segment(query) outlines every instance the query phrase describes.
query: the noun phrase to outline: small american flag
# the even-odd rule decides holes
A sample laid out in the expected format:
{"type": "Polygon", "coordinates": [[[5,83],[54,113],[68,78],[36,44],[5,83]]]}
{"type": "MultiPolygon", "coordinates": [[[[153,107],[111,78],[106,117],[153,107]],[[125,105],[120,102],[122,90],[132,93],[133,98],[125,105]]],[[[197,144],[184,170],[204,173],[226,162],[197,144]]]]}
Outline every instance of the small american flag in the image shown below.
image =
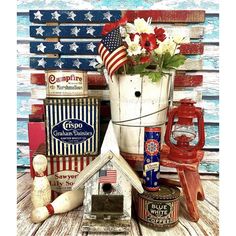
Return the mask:
{"type": "Polygon", "coordinates": [[[99,175],[99,183],[116,183],[117,175],[116,170],[100,170],[99,175]]]}
{"type": "Polygon", "coordinates": [[[126,48],[123,44],[122,39],[120,32],[119,27],[115,29],[114,29],[106,35],[104,37],[101,41],[98,48],[98,51],[107,70],[110,77],[114,74],[115,71],[125,64],[128,59],[127,56],[126,48]]]}

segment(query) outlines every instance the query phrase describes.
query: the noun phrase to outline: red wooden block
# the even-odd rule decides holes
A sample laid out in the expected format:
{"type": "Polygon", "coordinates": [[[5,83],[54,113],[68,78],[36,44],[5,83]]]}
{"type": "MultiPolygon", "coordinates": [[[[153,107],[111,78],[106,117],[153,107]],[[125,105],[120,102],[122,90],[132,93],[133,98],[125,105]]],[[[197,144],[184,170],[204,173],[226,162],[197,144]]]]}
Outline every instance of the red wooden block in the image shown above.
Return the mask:
{"type": "Polygon", "coordinates": [[[203,82],[203,76],[201,75],[190,75],[180,74],[176,74],[174,81],[174,87],[192,87],[201,86],[203,82]]]}
{"type": "Polygon", "coordinates": [[[31,84],[44,85],[45,85],[45,74],[43,73],[31,73],[31,79],[30,77],[31,83],[31,84]]]}
{"type": "Polygon", "coordinates": [[[34,114],[44,114],[45,110],[44,108],[44,104],[32,104],[31,109],[31,113],[34,114]]]}
{"type": "Polygon", "coordinates": [[[38,147],[42,144],[46,144],[46,137],[45,126],[45,122],[29,122],[28,125],[28,133],[29,141],[30,159],[30,171],[32,178],[34,175],[34,171],[32,167],[32,162],[33,156],[38,147]]]}
{"type": "Polygon", "coordinates": [[[107,85],[105,77],[103,75],[99,75],[93,74],[95,75],[91,74],[88,74],[88,86],[89,88],[102,87],[106,87],[107,85]]]}
{"type": "Polygon", "coordinates": [[[205,11],[203,10],[139,10],[137,11],[129,10],[123,12],[127,17],[129,22],[133,22],[135,18],[143,18],[147,20],[150,16],[152,18],[152,22],[176,23],[185,23],[200,22],[204,22],[205,20],[205,11]]]}
{"type": "Polygon", "coordinates": [[[184,43],[186,44],[181,44],[179,48],[180,49],[180,53],[182,54],[189,55],[198,55],[198,54],[202,55],[204,51],[204,44],[202,43],[184,43]]]}

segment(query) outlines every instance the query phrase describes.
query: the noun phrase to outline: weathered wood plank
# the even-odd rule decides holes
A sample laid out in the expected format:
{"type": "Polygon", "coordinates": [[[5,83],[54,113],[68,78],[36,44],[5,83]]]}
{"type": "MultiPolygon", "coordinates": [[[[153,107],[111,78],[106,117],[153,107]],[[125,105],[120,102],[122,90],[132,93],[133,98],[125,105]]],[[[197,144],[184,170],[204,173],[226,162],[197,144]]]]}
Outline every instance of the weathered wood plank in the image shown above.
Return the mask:
{"type": "MultiPolygon", "coordinates": [[[[98,55],[98,46],[100,42],[98,41],[85,41],[87,42],[67,41],[58,43],[52,42],[32,41],[34,42],[30,42],[30,53],[42,54],[46,54],[51,53],[51,54],[72,55],[98,55]],[[61,47],[57,47],[58,44],[61,47]]],[[[190,55],[192,55],[203,54],[204,48],[204,44],[202,43],[185,43],[180,45],[179,49],[181,54],[190,55]]],[[[27,47],[22,47],[25,48],[27,47]]]]}
{"type": "MultiPolygon", "coordinates": [[[[174,81],[175,83],[175,87],[193,87],[200,86],[202,85],[203,77],[202,75],[191,75],[181,74],[177,74],[175,77],[174,81]]],[[[106,80],[104,76],[99,74],[97,74],[93,73],[95,74],[88,74],[88,86],[105,86],[106,84],[106,80]]],[[[45,73],[32,73],[30,76],[30,80],[31,84],[44,85],[46,84],[45,77],[45,73]]]]}
{"type": "Polygon", "coordinates": [[[185,206],[185,201],[181,201],[181,210],[183,218],[181,220],[185,226],[186,227],[187,227],[191,226],[194,230],[197,233],[194,235],[213,235],[211,236],[219,235],[219,211],[207,201],[205,200],[203,201],[198,201],[198,208],[200,216],[200,220],[196,223],[192,222],[189,221],[189,217],[185,206]]]}
{"type": "Polygon", "coordinates": [[[20,167],[29,166],[29,161],[30,163],[29,156],[29,146],[21,146],[17,145],[17,166],[20,167]]]}
{"type": "Polygon", "coordinates": [[[125,12],[122,14],[128,16],[128,21],[134,21],[134,19],[139,18],[137,17],[147,19],[150,17],[152,18],[152,22],[168,22],[181,23],[204,22],[205,18],[205,11],[201,10],[142,10],[134,11],[129,10],[125,12]]]}
{"type": "Polygon", "coordinates": [[[32,181],[32,180],[29,174],[25,174],[21,176],[17,181],[17,203],[19,202],[29,194],[30,192],[32,181]]]}
{"type": "MultiPolygon", "coordinates": [[[[99,63],[96,60],[96,58],[91,56],[90,58],[72,57],[65,57],[58,59],[49,58],[41,57],[31,57],[30,60],[30,68],[39,69],[43,70],[46,69],[78,69],[86,71],[97,71],[96,65],[99,63]]],[[[194,71],[203,69],[203,59],[197,59],[187,58],[184,64],[185,65],[180,66],[178,70],[194,70],[194,71]]],[[[210,64],[208,67],[210,68],[210,64]]],[[[27,62],[22,62],[25,63],[27,62]]]]}
{"type": "Polygon", "coordinates": [[[215,206],[218,211],[219,209],[219,181],[210,181],[204,180],[206,181],[202,181],[203,188],[205,193],[206,201],[208,201],[211,205],[215,206]]]}
{"type": "MultiPolygon", "coordinates": [[[[201,75],[187,75],[182,73],[176,75],[174,81],[174,86],[177,87],[192,87],[201,86],[203,81],[203,76],[201,75]]],[[[99,74],[94,74],[88,74],[88,85],[89,87],[94,86],[98,86],[102,87],[106,86],[106,80],[104,76],[99,74]]],[[[31,84],[41,85],[45,85],[46,84],[45,79],[45,73],[32,73],[30,76],[30,80],[31,84]]]]}
{"type": "MultiPolygon", "coordinates": [[[[159,28],[160,27],[164,27],[167,31],[173,33],[171,32],[178,33],[183,32],[184,35],[189,36],[189,38],[193,38],[197,39],[202,38],[202,42],[219,42],[219,15],[208,15],[205,17],[205,21],[204,23],[194,24],[189,24],[185,26],[179,26],[179,25],[174,27],[169,24],[162,24],[158,23],[159,28]]],[[[18,15],[17,18],[17,34],[18,40],[24,41],[28,42],[34,40],[33,38],[29,39],[29,24],[30,26],[29,17],[26,15],[18,15]]]]}
{"type": "Polygon", "coordinates": [[[71,11],[65,10],[29,10],[30,22],[37,23],[55,22],[62,23],[107,23],[116,21],[120,19],[121,17],[121,11],[117,10],[116,11],[112,10],[113,11],[107,10],[69,10],[71,11]]]}
{"type": "Polygon", "coordinates": [[[17,204],[17,234],[18,236],[29,235],[35,235],[36,232],[39,228],[41,224],[35,224],[31,223],[30,216],[32,210],[32,206],[33,207],[30,199],[30,195],[28,194],[26,197],[17,204]]]}
{"type": "Polygon", "coordinates": [[[37,231],[35,235],[36,236],[46,235],[57,236],[69,235],[73,236],[80,235],[79,229],[80,230],[83,213],[83,209],[84,208],[80,207],[67,213],[65,213],[51,216],[46,220],[45,220],[37,231]]]}
{"type": "MultiPolygon", "coordinates": [[[[201,92],[195,91],[174,91],[174,96],[173,100],[176,102],[182,99],[187,97],[192,99],[197,102],[199,102],[202,100],[202,96],[201,92]]],[[[109,101],[110,99],[109,90],[108,89],[104,90],[88,90],[89,96],[93,96],[98,97],[104,101],[109,101]]],[[[36,99],[44,99],[46,96],[46,90],[45,86],[40,86],[40,88],[33,88],[31,91],[31,98],[36,99]]]]}
{"type": "Polygon", "coordinates": [[[24,175],[26,173],[18,172],[17,173],[17,179],[24,175]]]}
{"type": "Polygon", "coordinates": [[[100,38],[101,36],[103,26],[92,26],[86,25],[88,26],[30,26],[30,37],[41,38],[55,37],[66,38],[93,38],[100,38]]]}
{"type": "MultiPolygon", "coordinates": [[[[185,74],[180,74],[176,76],[175,81],[175,87],[179,86],[192,87],[192,85],[199,86],[196,90],[202,91],[203,96],[219,96],[219,72],[204,72],[198,71],[200,72],[189,72],[185,74]],[[202,83],[202,85],[200,86],[199,85],[202,83]],[[203,76],[203,82],[202,78],[203,76]]],[[[45,77],[44,71],[39,71],[31,69],[33,70],[26,70],[18,71],[17,76],[17,88],[18,92],[30,92],[32,88],[36,88],[35,84],[40,85],[45,85],[45,81],[44,77],[45,77]]],[[[106,84],[105,77],[95,72],[91,74],[89,71],[88,76],[88,80],[89,88],[105,88],[106,84]]]]}

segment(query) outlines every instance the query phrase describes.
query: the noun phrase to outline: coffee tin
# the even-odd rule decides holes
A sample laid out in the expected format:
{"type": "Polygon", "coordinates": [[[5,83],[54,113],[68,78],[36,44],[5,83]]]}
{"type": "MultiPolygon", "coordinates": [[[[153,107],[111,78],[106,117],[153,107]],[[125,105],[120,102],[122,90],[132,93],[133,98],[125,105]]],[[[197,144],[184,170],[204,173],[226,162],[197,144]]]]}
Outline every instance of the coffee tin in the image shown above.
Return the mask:
{"type": "Polygon", "coordinates": [[[164,185],[160,185],[159,191],[153,192],[149,192],[145,190],[143,194],[139,194],[135,189],[133,196],[137,215],[140,222],[141,223],[149,227],[157,229],[162,229],[169,228],[174,226],[178,223],[179,215],[179,202],[180,190],[176,187],[172,187],[164,185]]]}
{"type": "Polygon", "coordinates": [[[46,84],[46,96],[49,97],[84,97],[88,96],[88,82],[87,73],[82,71],[76,70],[51,70],[45,72],[46,84]]]}
{"type": "Polygon", "coordinates": [[[161,131],[161,127],[145,127],[144,134],[144,156],[143,177],[144,185],[143,187],[148,191],[157,191],[159,188],[159,183],[160,165],[160,161],[161,131]]]}
{"type": "Polygon", "coordinates": [[[46,121],[47,151],[47,155],[51,156],[66,155],[97,155],[99,148],[99,117],[100,103],[98,98],[92,97],[86,98],[47,98],[44,100],[46,113],[46,121]]]}

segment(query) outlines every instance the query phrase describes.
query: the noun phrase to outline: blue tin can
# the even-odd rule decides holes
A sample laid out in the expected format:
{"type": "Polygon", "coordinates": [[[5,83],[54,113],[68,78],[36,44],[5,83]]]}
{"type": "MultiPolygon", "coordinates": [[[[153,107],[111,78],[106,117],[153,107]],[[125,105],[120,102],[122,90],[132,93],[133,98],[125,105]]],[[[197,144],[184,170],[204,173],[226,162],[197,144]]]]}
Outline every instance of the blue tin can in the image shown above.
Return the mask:
{"type": "Polygon", "coordinates": [[[157,191],[160,187],[159,179],[160,171],[160,160],[161,132],[161,128],[159,127],[145,127],[144,136],[144,160],[143,175],[144,185],[143,187],[148,191],[157,191]]]}

